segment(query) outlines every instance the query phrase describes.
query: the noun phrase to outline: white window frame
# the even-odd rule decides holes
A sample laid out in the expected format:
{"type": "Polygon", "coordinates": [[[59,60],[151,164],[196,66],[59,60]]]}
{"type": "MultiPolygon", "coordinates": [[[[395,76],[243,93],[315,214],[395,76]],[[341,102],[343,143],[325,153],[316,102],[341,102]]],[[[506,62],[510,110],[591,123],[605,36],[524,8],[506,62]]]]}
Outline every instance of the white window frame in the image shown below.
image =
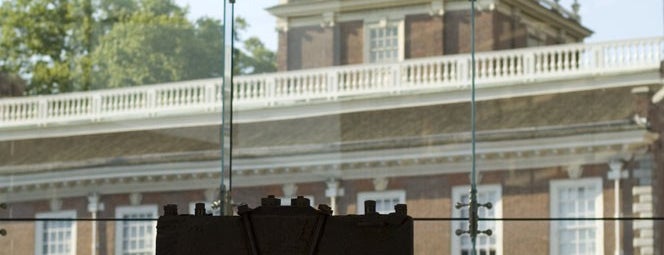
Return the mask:
{"type": "MultiPolygon", "coordinates": [[[[388,191],[364,192],[359,192],[357,195],[357,214],[364,214],[364,201],[368,200],[372,200],[391,199],[396,198],[399,200],[398,204],[404,204],[406,201],[406,194],[405,190],[386,190],[388,191]]],[[[386,214],[394,212],[393,208],[389,211],[376,211],[381,214],[386,214]]]]}
{"type": "MultiPolygon", "coordinates": [[[[143,205],[141,206],[123,206],[115,208],[115,213],[116,219],[122,219],[125,215],[129,214],[148,213],[152,213],[156,219],[158,216],[158,209],[157,205],[143,205]]],[[[123,239],[122,229],[124,221],[118,220],[115,224],[115,255],[123,255],[122,245],[123,239]]],[[[153,239],[151,251],[154,252],[156,249],[157,221],[151,221],[153,232],[153,239]]]]}
{"type": "MultiPolygon", "coordinates": [[[[62,219],[69,218],[74,219],[78,216],[75,210],[66,210],[68,211],[47,212],[41,213],[36,213],[35,218],[40,219],[51,218],[58,219],[62,219]]],[[[36,221],[35,228],[35,254],[40,255],[44,254],[43,247],[43,235],[44,225],[45,221],[36,221]]],[[[71,221],[71,229],[70,252],[71,255],[77,254],[76,252],[77,226],[76,221],[71,221]]]]}
{"type": "MultiPolygon", "coordinates": [[[[596,198],[594,207],[595,209],[594,217],[599,218],[603,218],[603,186],[601,178],[583,178],[585,179],[563,180],[554,180],[550,182],[550,217],[555,218],[561,217],[558,213],[560,200],[558,196],[558,190],[561,188],[576,187],[593,185],[598,193],[596,198]]],[[[550,254],[554,255],[559,254],[559,246],[558,233],[559,221],[550,221],[550,254]]],[[[604,221],[594,221],[596,230],[596,255],[604,254],[604,230],[603,232],[604,221]]]]}
{"type": "Polygon", "coordinates": [[[371,63],[375,64],[386,63],[392,63],[405,60],[405,16],[401,16],[399,17],[381,18],[371,17],[364,20],[363,32],[364,30],[363,43],[364,63],[371,63]],[[370,54],[371,46],[370,48],[371,37],[370,33],[372,28],[384,28],[389,25],[391,26],[393,25],[397,25],[397,35],[398,39],[397,46],[397,58],[395,61],[383,62],[371,62],[371,58],[370,54]]]}
{"type": "MultiPolygon", "coordinates": [[[[497,201],[492,201],[492,209],[494,212],[495,218],[503,218],[502,195],[502,189],[501,185],[495,184],[489,185],[478,185],[477,187],[478,193],[485,192],[495,192],[497,195],[497,201]]],[[[460,209],[457,209],[453,206],[458,202],[468,203],[470,201],[460,201],[461,196],[469,194],[471,186],[468,185],[464,186],[456,186],[452,188],[452,218],[461,218],[461,213],[460,209]]],[[[496,239],[496,255],[503,255],[503,221],[495,221],[495,229],[491,229],[496,239]]],[[[459,228],[460,222],[456,221],[452,221],[451,235],[452,239],[451,244],[451,255],[461,255],[461,249],[460,244],[461,240],[460,237],[455,234],[456,229],[459,228]]],[[[485,203],[489,201],[477,201],[480,203],[485,203]]]]}

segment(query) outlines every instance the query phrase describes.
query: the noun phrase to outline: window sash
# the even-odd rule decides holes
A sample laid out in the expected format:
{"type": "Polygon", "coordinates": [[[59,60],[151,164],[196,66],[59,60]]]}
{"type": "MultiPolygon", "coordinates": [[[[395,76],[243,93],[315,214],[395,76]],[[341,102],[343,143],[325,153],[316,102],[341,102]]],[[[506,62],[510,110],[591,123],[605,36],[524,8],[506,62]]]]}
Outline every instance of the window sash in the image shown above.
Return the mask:
{"type": "MultiPolygon", "coordinates": [[[[600,178],[588,178],[588,179],[552,181],[550,186],[551,206],[551,217],[556,218],[569,218],[602,217],[603,212],[602,205],[602,182],[600,178]]],[[[551,223],[551,254],[571,254],[594,255],[603,254],[603,229],[602,222],[590,221],[556,221],[551,223]]]]}
{"type": "MultiPolygon", "coordinates": [[[[35,254],[44,255],[71,255],[76,254],[76,221],[37,221],[35,225],[35,254]]],[[[49,218],[67,218],[76,219],[76,211],[72,210],[71,211],[49,212],[36,214],[36,218],[40,219],[49,218]]]]}
{"type": "MultiPolygon", "coordinates": [[[[116,231],[115,254],[120,255],[143,255],[154,254],[156,246],[156,220],[150,220],[148,221],[120,221],[116,222],[116,231]]],[[[156,219],[158,215],[157,205],[151,206],[143,206],[121,207],[116,208],[116,218],[123,219],[156,219]]]]}

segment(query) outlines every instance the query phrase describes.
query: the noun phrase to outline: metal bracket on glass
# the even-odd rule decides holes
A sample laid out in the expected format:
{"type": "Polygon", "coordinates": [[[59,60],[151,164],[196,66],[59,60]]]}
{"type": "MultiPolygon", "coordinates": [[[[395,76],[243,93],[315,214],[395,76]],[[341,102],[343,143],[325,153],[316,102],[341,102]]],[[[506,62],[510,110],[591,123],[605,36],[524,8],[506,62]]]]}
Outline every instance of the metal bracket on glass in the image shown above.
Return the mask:
{"type": "Polygon", "coordinates": [[[479,217],[478,214],[478,210],[480,207],[484,207],[489,210],[492,209],[492,204],[489,202],[482,204],[477,202],[477,195],[475,190],[471,190],[471,198],[469,203],[464,203],[458,202],[455,206],[456,209],[461,209],[468,206],[469,216],[468,220],[469,222],[469,228],[466,230],[458,229],[454,232],[458,236],[465,234],[469,234],[474,240],[479,234],[484,234],[488,236],[492,236],[492,230],[489,229],[485,230],[478,230],[479,225],[478,222],[479,217]]]}

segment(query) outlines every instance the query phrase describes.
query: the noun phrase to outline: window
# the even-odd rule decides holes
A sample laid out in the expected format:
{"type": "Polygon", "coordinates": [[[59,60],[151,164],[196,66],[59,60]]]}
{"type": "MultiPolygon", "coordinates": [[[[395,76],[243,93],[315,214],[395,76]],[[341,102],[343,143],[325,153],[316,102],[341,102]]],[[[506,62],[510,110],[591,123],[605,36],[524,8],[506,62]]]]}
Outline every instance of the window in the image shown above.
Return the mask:
{"type": "MultiPolygon", "coordinates": [[[[35,254],[42,255],[71,255],[76,254],[76,221],[36,221],[35,242],[35,254]]],[[[36,214],[36,218],[54,218],[58,219],[63,218],[67,218],[76,219],[76,212],[72,210],[70,211],[52,212],[36,214]]]]}
{"type": "MultiPolygon", "coordinates": [[[[155,244],[156,234],[156,220],[134,221],[129,220],[127,221],[118,221],[116,224],[115,254],[122,255],[144,255],[153,254],[156,248],[155,244]]],[[[121,219],[156,219],[158,216],[157,205],[150,205],[148,206],[116,207],[116,218],[121,219]]]]}
{"type": "MultiPolygon", "coordinates": [[[[291,205],[291,199],[293,199],[297,197],[290,198],[292,197],[285,198],[287,197],[280,197],[282,207],[283,206],[291,205]]],[[[309,195],[307,196],[305,196],[303,197],[309,199],[310,203],[310,206],[315,207],[315,201],[313,196],[309,195]]]]}
{"type": "Polygon", "coordinates": [[[365,41],[366,45],[365,50],[367,58],[365,62],[374,63],[378,63],[395,62],[403,59],[403,21],[388,21],[384,19],[380,21],[365,23],[366,33],[365,41]]]}
{"type": "Polygon", "coordinates": [[[191,202],[189,205],[189,214],[194,215],[195,213],[195,207],[196,203],[204,203],[205,205],[206,210],[206,214],[211,214],[217,216],[222,215],[220,214],[220,210],[219,208],[215,209],[212,208],[212,204],[209,202],[200,201],[196,202],[191,202]]]}
{"type": "MultiPolygon", "coordinates": [[[[477,236],[476,245],[478,254],[483,255],[502,255],[502,222],[498,221],[479,221],[479,229],[484,230],[491,229],[493,233],[491,236],[481,235],[477,236]]],[[[502,200],[501,187],[498,185],[482,185],[477,187],[478,191],[477,197],[479,203],[492,202],[493,208],[489,210],[483,207],[479,208],[478,213],[480,218],[498,218],[502,217],[502,200]]],[[[468,222],[464,221],[452,221],[452,255],[471,255],[472,244],[469,235],[458,236],[454,233],[457,229],[468,230],[468,222]]],[[[458,202],[467,203],[471,200],[469,194],[470,186],[460,186],[453,188],[452,194],[453,198],[453,205],[458,202]]],[[[465,218],[469,217],[468,208],[457,209],[453,207],[452,216],[455,218],[465,218]]]]}
{"type": "MultiPolygon", "coordinates": [[[[602,217],[602,184],[601,179],[597,178],[587,179],[556,181],[552,181],[550,186],[551,206],[551,217],[556,218],[587,218],[602,217]]],[[[591,255],[604,254],[603,249],[603,221],[551,221],[551,254],[564,254],[591,255]]]]}
{"type": "Polygon", "coordinates": [[[369,200],[376,200],[376,211],[381,214],[385,214],[394,213],[394,205],[405,203],[405,190],[394,190],[392,191],[370,192],[362,192],[358,193],[358,214],[364,214],[364,201],[369,200]]]}

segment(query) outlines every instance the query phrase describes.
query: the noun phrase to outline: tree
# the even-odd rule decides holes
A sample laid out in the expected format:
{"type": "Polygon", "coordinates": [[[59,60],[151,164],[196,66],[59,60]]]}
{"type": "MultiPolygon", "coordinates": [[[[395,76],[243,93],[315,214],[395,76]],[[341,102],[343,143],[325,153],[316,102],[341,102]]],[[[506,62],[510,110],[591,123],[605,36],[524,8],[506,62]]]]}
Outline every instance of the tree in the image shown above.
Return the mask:
{"type": "MultiPolygon", "coordinates": [[[[94,88],[122,87],[189,79],[192,77],[187,73],[192,69],[187,66],[190,62],[187,54],[196,50],[197,45],[190,43],[195,34],[193,25],[186,19],[185,13],[176,6],[154,6],[154,1],[144,1],[138,6],[136,11],[124,17],[121,22],[117,22],[107,33],[100,37],[100,43],[92,53],[92,62],[95,69],[94,78],[97,84],[94,88]]],[[[156,1],[163,3],[168,1],[156,1]]]]}
{"type": "MultiPolygon", "coordinates": [[[[19,75],[27,80],[27,94],[47,94],[114,87],[122,87],[183,80],[217,77],[222,75],[221,65],[223,41],[223,31],[220,19],[202,18],[194,22],[187,20],[186,15],[189,9],[178,6],[171,0],[17,0],[1,2],[0,11],[0,71],[19,75]]],[[[245,74],[275,71],[275,54],[264,47],[258,38],[250,38],[245,41],[239,41],[245,48],[236,50],[237,74],[245,74]]],[[[244,22],[238,31],[244,31],[248,25],[244,22]]]]}
{"type": "Polygon", "coordinates": [[[243,41],[242,38],[242,32],[246,32],[249,26],[245,19],[241,17],[236,17],[235,22],[234,35],[236,43],[240,43],[243,44],[243,48],[235,48],[233,52],[236,64],[233,70],[235,74],[253,74],[275,72],[276,70],[276,54],[265,47],[262,41],[257,37],[253,36],[243,41]]]}
{"type": "Polygon", "coordinates": [[[74,80],[76,69],[75,67],[84,51],[85,42],[81,40],[79,21],[86,19],[82,15],[84,7],[81,0],[73,1],[55,0],[18,0],[14,1],[3,1],[0,7],[0,29],[2,33],[0,37],[0,71],[21,75],[29,78],[27,89],[32,94],[39,94],[54,93],[74,90],[78,82],[74,80]]]}

